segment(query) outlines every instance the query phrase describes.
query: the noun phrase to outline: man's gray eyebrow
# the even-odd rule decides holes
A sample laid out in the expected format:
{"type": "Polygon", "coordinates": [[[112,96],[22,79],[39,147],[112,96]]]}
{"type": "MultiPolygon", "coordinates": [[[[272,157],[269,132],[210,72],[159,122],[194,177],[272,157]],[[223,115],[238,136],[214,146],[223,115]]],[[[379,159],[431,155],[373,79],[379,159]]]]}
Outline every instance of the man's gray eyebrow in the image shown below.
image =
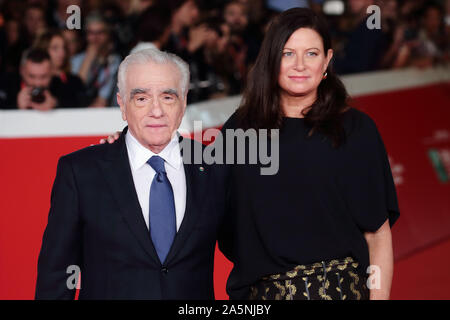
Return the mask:
{"type": "Polygon", "coordinates": [[[148,92],[148,90],[144,88],[135,88],[130,91],[130,100],[137,94],[144,94],[148,92]]]}
{"type": "Polygon", "coordinates": [[[171,89],[166,89],[161,92],[164,94],[171,94],[177,96],[175,97],[179,97],[178,91],[175,89],[169,88],[171,89]]]}

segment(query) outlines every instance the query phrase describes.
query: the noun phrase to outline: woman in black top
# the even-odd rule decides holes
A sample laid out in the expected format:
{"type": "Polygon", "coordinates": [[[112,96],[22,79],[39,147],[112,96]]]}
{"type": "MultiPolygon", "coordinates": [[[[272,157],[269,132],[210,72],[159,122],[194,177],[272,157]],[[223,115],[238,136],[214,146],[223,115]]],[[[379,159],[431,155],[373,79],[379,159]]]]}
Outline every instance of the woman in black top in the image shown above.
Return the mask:
{"type": "MultiPolygon", "coordinates": [[[[280,129],[269,141],[269,145],[279,139],[279,154],[270,155],[279,158],[278,172],[273,175],[261,175],[262,163],[215,165],[218,175],[218,198],[225,202],[226,213],[219,239],[219,248],[235,264],[227,282],[227,292],[232,299],[389,299],[393,269],[393,257],[390,226],[397,220],[399,213],[395,189],[385,148],[374,122],[369,116],[348,106],[346,89],[329,66],[333,54],[330,37],[324,21],[308,9],[295,8],[287,11],[275,18],[268,30],[258,57],[249,77],[241,106],[224,125],[222,137],[226,139],[228,129],[280,129]],[[368,266],[373,266],[373,272],[370,291],[366,284],[368,266]]],[[[244,154],[249,155],[249,140],[244,154]]],[[[244,151],[236,149],[234,155],[241,158],[237,151],[244,151]]],[[[110,136],[108,142],[118,138],[110,136]]]]}
{"type": "Polygon", "coordinates": [[[219,247],[234,264],[227,285],[227,291],[232,299],[389,299],[393,269],[393,258],[390,228],[399,215],[396,193],[385,148],[374,122],[367,115],[348,106],[346,89],[329,66],[333,54],[330,37],[324,21],[311,10],[297,8],[286,11],[274,19],[268,30],[255,65],[250,74],[241,106],[222,128],[224,138],[226,129],[279,129],[279,171],[273,175],[261,175],[262,164],[228,165],[224,171],[226,182],[226,214],[219,247]],[[368,265],[375,266],[370,281],[370,290],[366,285],[368,265]]]}

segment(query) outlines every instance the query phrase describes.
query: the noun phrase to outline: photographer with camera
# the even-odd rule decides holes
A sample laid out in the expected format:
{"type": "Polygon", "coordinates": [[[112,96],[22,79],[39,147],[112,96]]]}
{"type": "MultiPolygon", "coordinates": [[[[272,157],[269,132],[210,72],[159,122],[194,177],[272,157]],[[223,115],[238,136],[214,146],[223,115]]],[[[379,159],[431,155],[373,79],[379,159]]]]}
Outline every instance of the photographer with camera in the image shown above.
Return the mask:
{"type": "Polygon", "coordinates": [[[20,90],[17,96],[17,107],[20,109],[25,109],[48,110],[55,108],[57,106],[58,102],[57,98],[51,93],[49,89],[52,78],[52,71],[50,57],[45,51],[37,50],[32,50],[25,53],[22,62],[20,71],[22,79],[20,86],[20,90]]]}
{"type": "Polygon", "coordinates": [[[21,62],[20,71],[20,76],[13,74],[4,74],[0,82],[0,109],[10,109],[14,108],[23,109],[32,109],[45,111],[60,107],[78,107],[83,106],[83,100],[77,88],[70,84],[68,85],[53,75],[52,68],[51,59],[47,51],[41,49],[33,48],[24,52],[21,62]]]}

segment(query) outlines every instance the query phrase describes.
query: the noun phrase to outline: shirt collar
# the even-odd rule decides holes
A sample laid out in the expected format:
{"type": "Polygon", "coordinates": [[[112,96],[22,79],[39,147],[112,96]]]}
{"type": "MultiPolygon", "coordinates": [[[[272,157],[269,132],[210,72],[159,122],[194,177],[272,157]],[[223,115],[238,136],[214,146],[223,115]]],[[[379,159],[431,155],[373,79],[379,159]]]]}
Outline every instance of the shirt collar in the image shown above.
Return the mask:
{"type": "Polygon", "coordinates": [[[129,130],[128,130],[125,137],[125,140],[129,156],[132,170],[135,171],[139,169],[147,163],[147,162],[152,156],[157,155],[164,159],[166,163],[175,169],[179,170],[183,162],[180,150],[179,141],[179,137],[178,133],[175,133],[168,145],[158,154],[156,154],[149,149],[140,144],[138,140],[133,136],[129,130]]]}

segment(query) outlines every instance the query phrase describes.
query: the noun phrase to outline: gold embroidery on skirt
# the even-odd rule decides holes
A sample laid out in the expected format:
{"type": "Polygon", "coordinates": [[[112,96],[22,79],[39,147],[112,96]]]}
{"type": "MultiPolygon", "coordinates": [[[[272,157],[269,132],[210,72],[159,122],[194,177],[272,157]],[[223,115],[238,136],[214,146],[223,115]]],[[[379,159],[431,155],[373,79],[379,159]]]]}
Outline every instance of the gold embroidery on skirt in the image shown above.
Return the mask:
{"type": "Polygon", "coordinates": [[[354,282],[351,282],[350,285],[350,290],[355,294],[356,298],[356,300],[360,300],[361,298],[361,293],[355,289],[355,284],[357,285],[359,281],[359,276],[353,272],[351,271],[349,271],[349,275],[354,279],[354,282]]]}
{"type": "Polygon", "coordinates": [[[295,278],[293,277],[297,276],[298,272],[299,271],[295,270],[291,271],[293,272],[287,272],[286,275],[291,278],[295,278]]]}
{"type": "Polygon", "coordinates": [[[343,259],[334,259],[328,262],[323,261],[308,265],[299,265],[291,270],[284,273],[268,275],[261,278],[261,287],[251,286],[250,298],[268,300],[268,299],[283,300],[291,300],[302,297],[309,299],[314,299],[333,300],[331,299],[345,300],[349,298],[349,292],[352,299],[359,300],[366,295],[363,276],[360,277],[357,268],[360,265],[350,257],[343,259]],[[335,274],[337,278],[337,282],[328,278],[328,274],[335,274]],[[344,282],[348,283],[346,289],[343,286],[344,282]],[[297,282],[301,279],[304,284],[297,282]],[[310,283],[308,276],[312,276],[310,283]]]}
{"type": "MultiPolygon", "coordinates": [[[[283,298],[286,294],[286,288],[277,281],[275,281],[274,284],[280,291],[281,298],[282,296],[283,298]]],[[[275,300],[279,300],[281,299],[277,299],[275,300]]]]}

